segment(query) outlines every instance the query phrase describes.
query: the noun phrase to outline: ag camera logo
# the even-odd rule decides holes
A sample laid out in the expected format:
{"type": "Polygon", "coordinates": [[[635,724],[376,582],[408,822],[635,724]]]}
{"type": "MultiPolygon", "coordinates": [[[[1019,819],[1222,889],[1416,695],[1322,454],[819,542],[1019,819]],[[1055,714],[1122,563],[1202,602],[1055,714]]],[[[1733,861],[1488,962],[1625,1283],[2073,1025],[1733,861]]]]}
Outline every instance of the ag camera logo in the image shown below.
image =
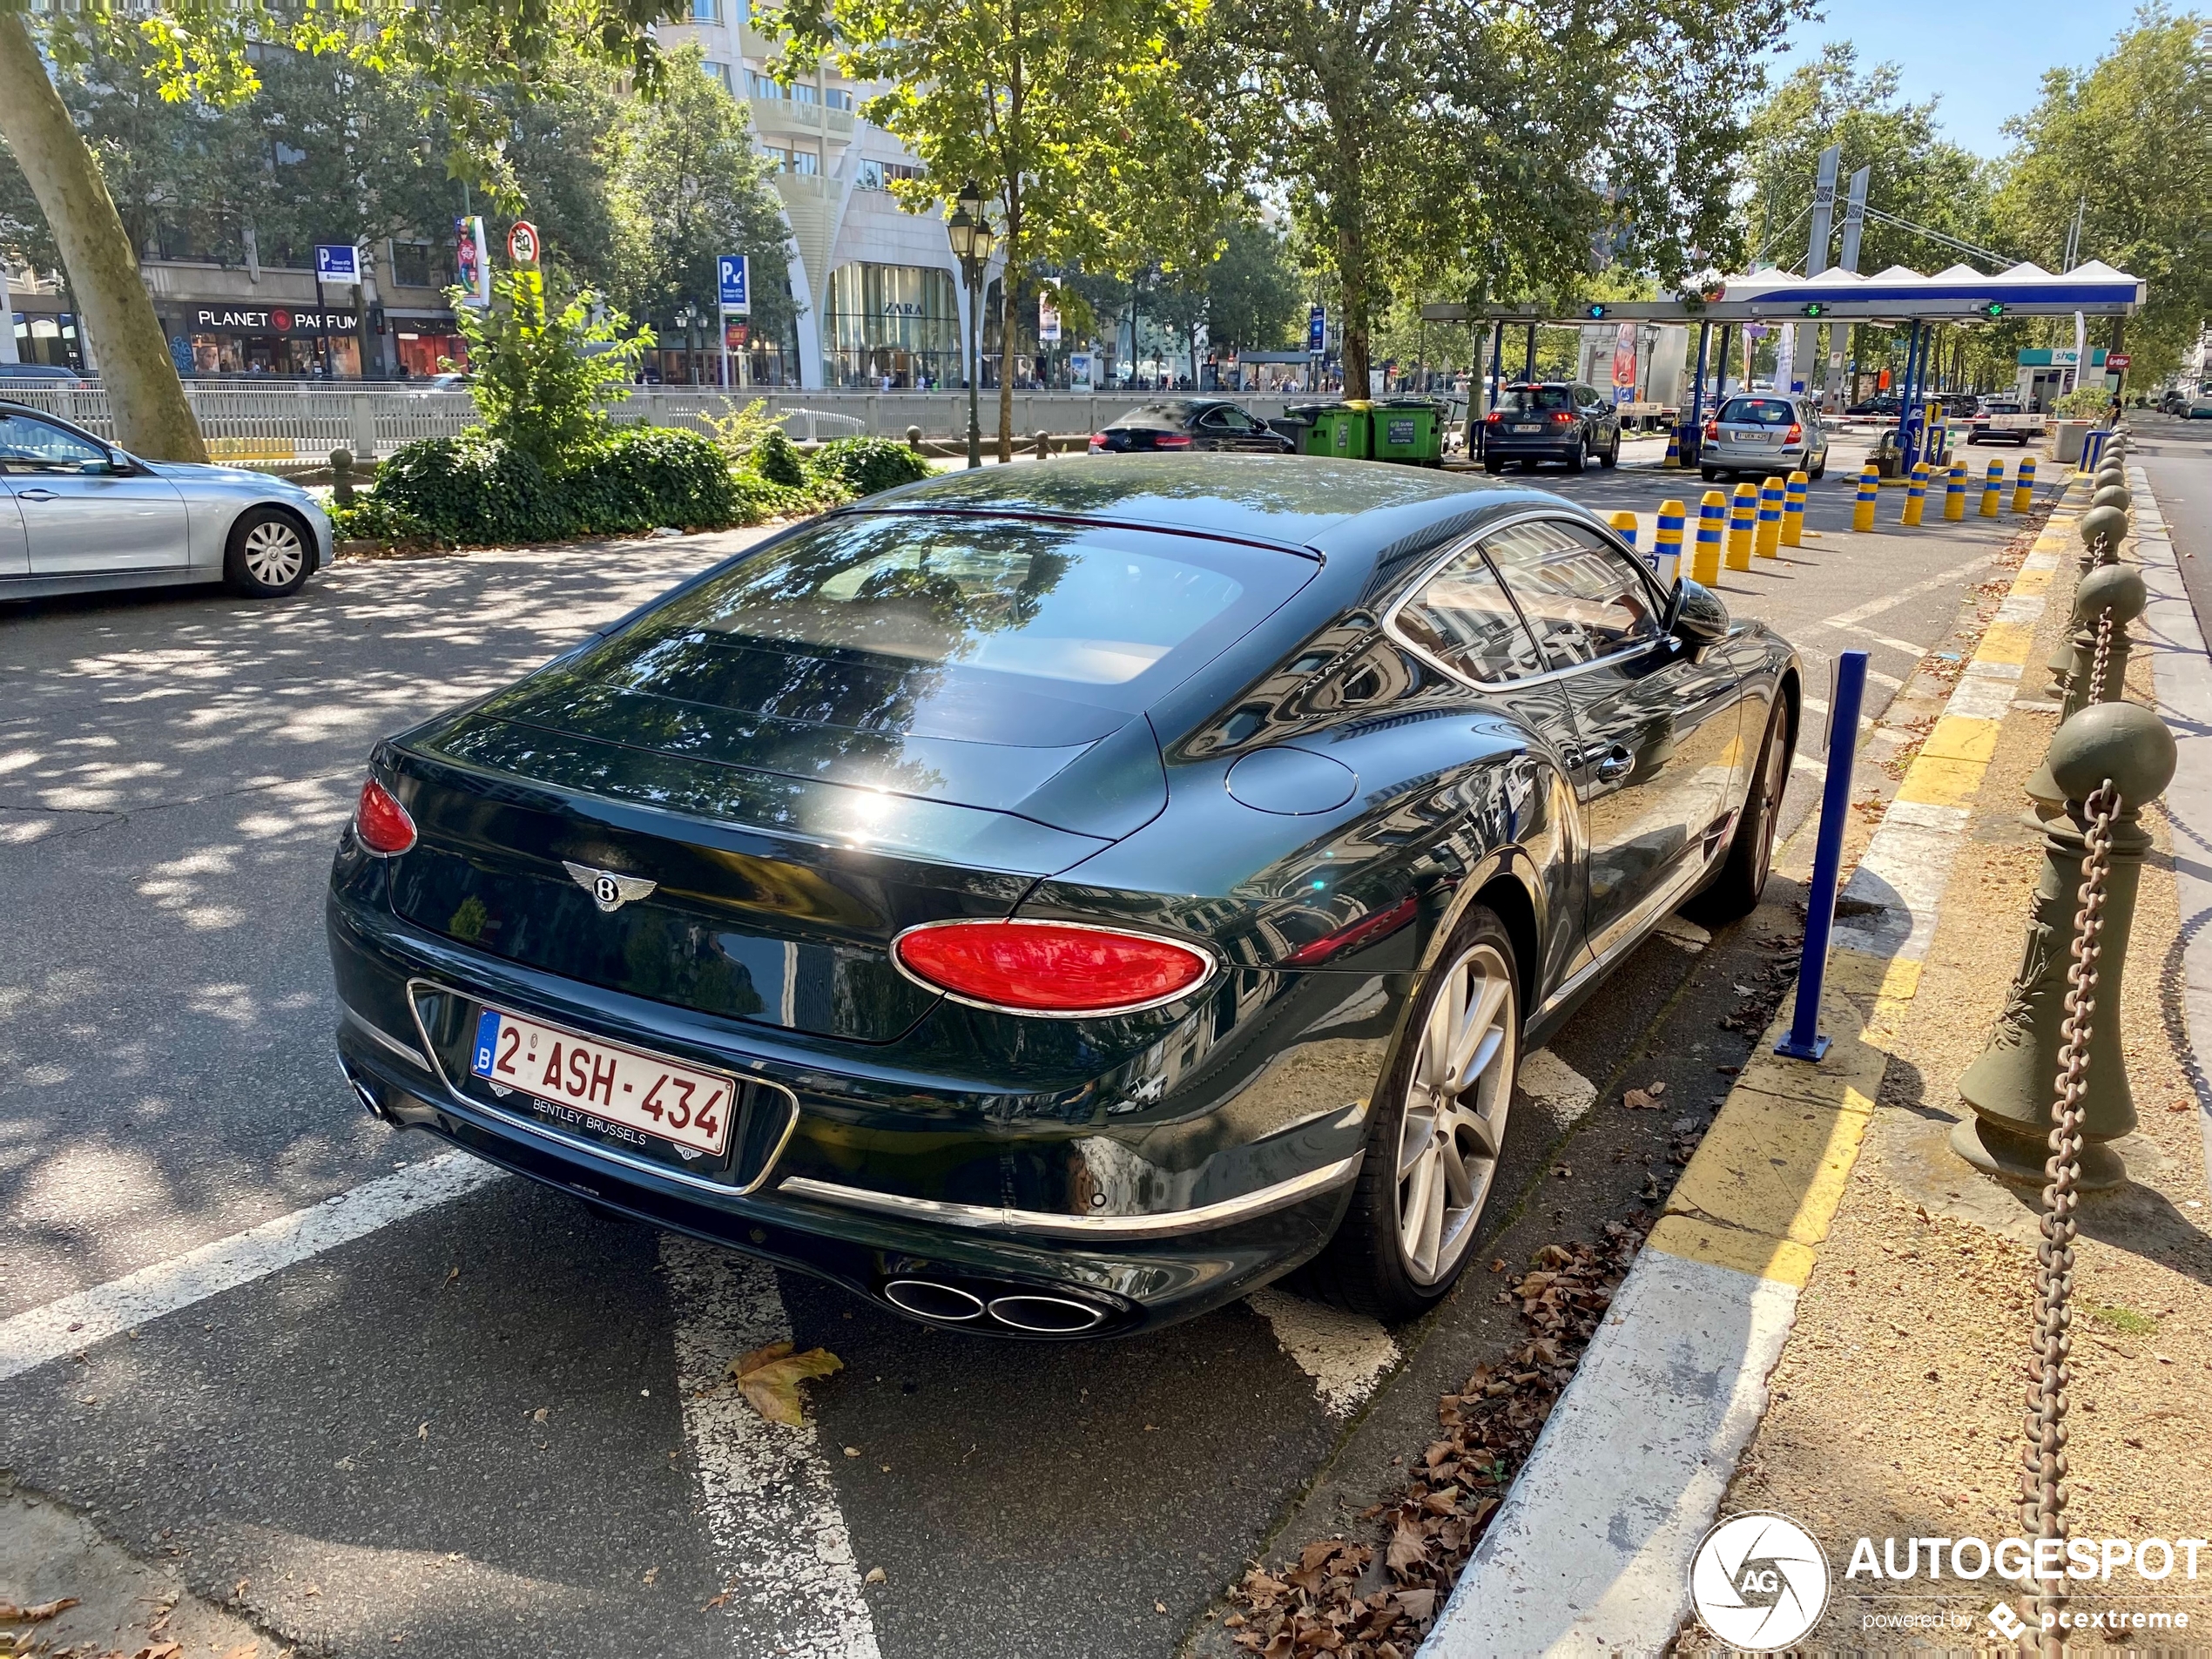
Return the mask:
{"type": "Polygon", "coordinates": [[[1821,1620],[1828,1599],[1831,1572],[1824,1552],[1811,1534],[1787,1516],[1751,1512],[1723,1520],[1706,1534],[1691,1562],[1689,1588],[1696,1610],[1712,1634],[1730,1647],[1754,1652],[1772,1651],[1794,1645],[1821,1620]]]}

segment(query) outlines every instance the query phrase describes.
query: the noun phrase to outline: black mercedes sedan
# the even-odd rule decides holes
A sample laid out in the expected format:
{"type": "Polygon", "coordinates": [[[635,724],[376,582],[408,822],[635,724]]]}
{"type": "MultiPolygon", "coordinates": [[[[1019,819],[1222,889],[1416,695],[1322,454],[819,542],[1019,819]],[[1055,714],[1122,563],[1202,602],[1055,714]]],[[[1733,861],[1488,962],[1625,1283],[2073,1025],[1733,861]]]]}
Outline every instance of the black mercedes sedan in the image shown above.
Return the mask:
{"type": "Polygon", "coordinates": [[[1090,455],[1203,450],[1279,455],[1295,452],[1296,444],[1238,404],[1219,399],[1178,398],[1157,401],[1129,410],[1089,439],[1090,455]]]}
{"type": "Polygon", "coordinates": [[[1800,670],[1790,646],[1689,582],[1669,591],[1591,514],[1548,494],[1374,462],[1220,455],[995,469],[943,476],[811,520],[696,577],[508,687],[380,744],[334,863],[327,907],[344,1066],[367,1109],[615,1211],[815,1273],[928,1323],[1004,1336],[1059,1339],[1131,1332],[1209,1309],[1300,1266],[1317,1291],[1386,1320],[1412,1316],[1442,1296],[1467,1261],[1502,1148],[1516,1067],[1656,922],[1697,894],[1716,915],[1747,911],[1763,889],[1799,713],[1800,670]]]}

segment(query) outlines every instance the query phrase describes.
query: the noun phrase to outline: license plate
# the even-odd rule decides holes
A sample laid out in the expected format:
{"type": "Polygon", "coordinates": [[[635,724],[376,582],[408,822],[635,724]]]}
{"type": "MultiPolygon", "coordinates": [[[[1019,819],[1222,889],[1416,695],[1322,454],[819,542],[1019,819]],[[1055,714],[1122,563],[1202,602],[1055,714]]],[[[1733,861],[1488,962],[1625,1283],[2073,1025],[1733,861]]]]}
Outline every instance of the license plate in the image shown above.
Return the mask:
{"type": "Polygon", "coordinates": [[[1539,425],[1532,424],[1517,424],[1513,426],[1511,429],[1517,434],[1534,434],[1540,432],[1541,428],[1539,425]]]}
{"type": "Polygon", "coordinates": [[[727,1143],[734,1080],[597,1038],[589,1038],[487,1007],[481,1015],[471,1054],[471,1070],[498,1091],[517,1091],[587,1129],[640,1133],[674,1143],[686,1156],[720,1156],[727,1143]]]}

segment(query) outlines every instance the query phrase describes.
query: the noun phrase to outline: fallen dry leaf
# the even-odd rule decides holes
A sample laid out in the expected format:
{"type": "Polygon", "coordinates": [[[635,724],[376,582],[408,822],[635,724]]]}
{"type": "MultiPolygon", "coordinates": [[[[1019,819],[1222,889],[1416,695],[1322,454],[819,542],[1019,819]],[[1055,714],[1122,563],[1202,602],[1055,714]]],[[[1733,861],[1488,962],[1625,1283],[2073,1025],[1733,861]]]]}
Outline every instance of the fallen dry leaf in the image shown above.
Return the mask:
{"type": "Polygon", "coordinates": [[[179,1659],[184,1651],[181,1643],[171,1642],[140,1649],[132,1656],[132,1659],[179,1659]]]}
{"type": "Polygon", "coordinates": [[[1624,1107],[1631,1110],[1656,1109],[1660,1102],[1653,1090],[1633,1088],[1626,1091],[1623,1099],[1624,1107]]]}
{"type": "Polygon", "coordinates": [[[39,1622],[52,1619],[70,1608],[79,1605],[80,1598],[64,1597],[53,1601],[24,1607],[10,1602],[0,1601],[0,1622],[39,1622]]]}
{"type": "Polygon", "coordinates": [[[709,1599],[699,1609],[702,1612],[725,1606],[730,1599],[730,1592],[724,1591],[709,1599]]]}
{"type": "Polygon", "coordinates": [[[658,1565],[645,1570],[642,1575],[642,1582],[649,1587],[656,1583],[661,1569],[658,1565]]]}
{"type": "Polygon", "coordinates": [[[879,1566],[871,1568],[864,1576],[864,1584],[881,1584],[887,1581],[887,1575],[884,1568],[879,1566]]]}
{"type": "Polygon", "coordinates": [[[729,1368],[746,1401],[765,1420],[790,1426],[802,1426],[805,1421],[798,1386],[803,1380],[827,1376],[842,1368],[842,1361],[820,1346],[796,1355],[792,1342],[785,1339],[732,1360],[729,1368]]]}
{"type": "Polygon", "coordinates": [[[222,1659],[258,1659],[260,1650],[258,1642],[237,1645],[222,1656],[222,1659]]]}

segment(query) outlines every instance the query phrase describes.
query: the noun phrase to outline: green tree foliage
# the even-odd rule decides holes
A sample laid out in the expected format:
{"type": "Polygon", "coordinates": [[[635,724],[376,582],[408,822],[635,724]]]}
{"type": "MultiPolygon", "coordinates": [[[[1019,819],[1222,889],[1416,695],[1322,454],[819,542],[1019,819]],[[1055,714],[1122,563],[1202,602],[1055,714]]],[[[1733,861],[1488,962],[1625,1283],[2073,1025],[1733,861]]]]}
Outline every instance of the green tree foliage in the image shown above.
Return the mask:
{"type": "Polygon", "coordinates": [[[1306,284],[1291,260],[1284,238],[1266,226],[1242,219],[1231,221],[1224,233],[1222,254],[1205,273],[1206,327],[1209,344],[1224,350],[1276,350],[1291,347],[1303,321],[1307,299],[1306,284]]]}
{"type": "MultiPolygon", "coordinates": [[[[989,199],[1006,275],[1001,286],[1000,337],[1017,341],[1034,315],[1037,271],[1047,266],[1128,267],[1146,246],[1181,261],[1188,224],[1214,225],[1218,208],[1191,205],[1216,177],[1201,161],[1212,142],[1211,131],[1197,121],[1177,54],[1203,0],[794,0],[761,17],[762,27],[786,33],[792,67],[833,55],[846,76],[887,87],[863,105],[862,116],[902,139],[923,163],[925,177],[897,192],[914,208],[951,199],[972,179],[989,199]]],[[[1002,460],[1012,456],[1012,377],[1001,374],[999,442],[1002,460]]]]}
{"type": "MultiPolygon", "coordinates": [[[[1785,268],[1804,270],[1810,212],[1821,150],[1833,144],[1841,146],[1841,182],[1862,165],[1871,167],[1867,201],[1877,210],[1981,246],[1999,235],[1991,212],[1993,169],[1973,154],[1939,136],[1936,100],[1909,104],[1899,98],[1898,65],[1885,63],[1861,73],[1855,46],[1843,42],[1825,46],[1819,58],[1797,69],[1750,118],[1744,165],[1751,188],[1744,210],[1743,239],[1752,253],[1785,268]]],[[[1932,272],[1960,257],[1957,251],[1912,230],[1869,217],[1864,227],[1858,269],[1867,274],[1895,264],[1932,272]]],[[[1843,185],[1839,181],[1834,230],[1841,233],[1843,185]]],[[[1829,261],[1838,258],[1838,243],[1831,245],[1829,261]]]]}
{"type": "Polygon", "coordinates": [[[2060,68],[2047,73],[2038,107],[2009,129],[2020,143],[1996,205],[1997,218],[2023,253],[2052,268],[2058,266],[2078,204],[2081,209],[2080,259],[2098,259],[2146,280],[2146,307],[2125,324],[2124,341],[2133,359],[2130,386],[2153,385],[2170,374],[2195,343],[2212,309],[2212,23],[2155,4],[2141,9],[2110,51],[2086,73],[2060,68]]]}
{"type": "Polygon", "coordinates": [[[1333,279],[1348,383],[1359,385],[1369,368],[1371,332],[1397,291],[1543,299],[1574,293],[1608,259],[1673,280],[1701,263],[1728,259],[1737,240],[1728,198],[1747,99],[1761,89],[1757,61],[1782,23],[1809,10],[1806,0],[1658,0],[1629,8],[1603,0],[1564,0],[1537,9],[1503,0],[1217,0],[1206,63],[1249,147],[1286,184],[1299,233],[1333,279]]]}
{"type": "Polygon", "coordinates": [[[487,309],[455,305],[460,325],[468,341],[475,375],[469,387],[484,428],[490,437],[552,472],[603,440],[607,431],[603,403],[620,400],[653,335],[647,330],[631,334],[624,314],[597,307],[595,294],[580,291],[556,310],[546,300],[543,277],[534,271],[511,271],[495,279],[493,305],[487,309]]]}

